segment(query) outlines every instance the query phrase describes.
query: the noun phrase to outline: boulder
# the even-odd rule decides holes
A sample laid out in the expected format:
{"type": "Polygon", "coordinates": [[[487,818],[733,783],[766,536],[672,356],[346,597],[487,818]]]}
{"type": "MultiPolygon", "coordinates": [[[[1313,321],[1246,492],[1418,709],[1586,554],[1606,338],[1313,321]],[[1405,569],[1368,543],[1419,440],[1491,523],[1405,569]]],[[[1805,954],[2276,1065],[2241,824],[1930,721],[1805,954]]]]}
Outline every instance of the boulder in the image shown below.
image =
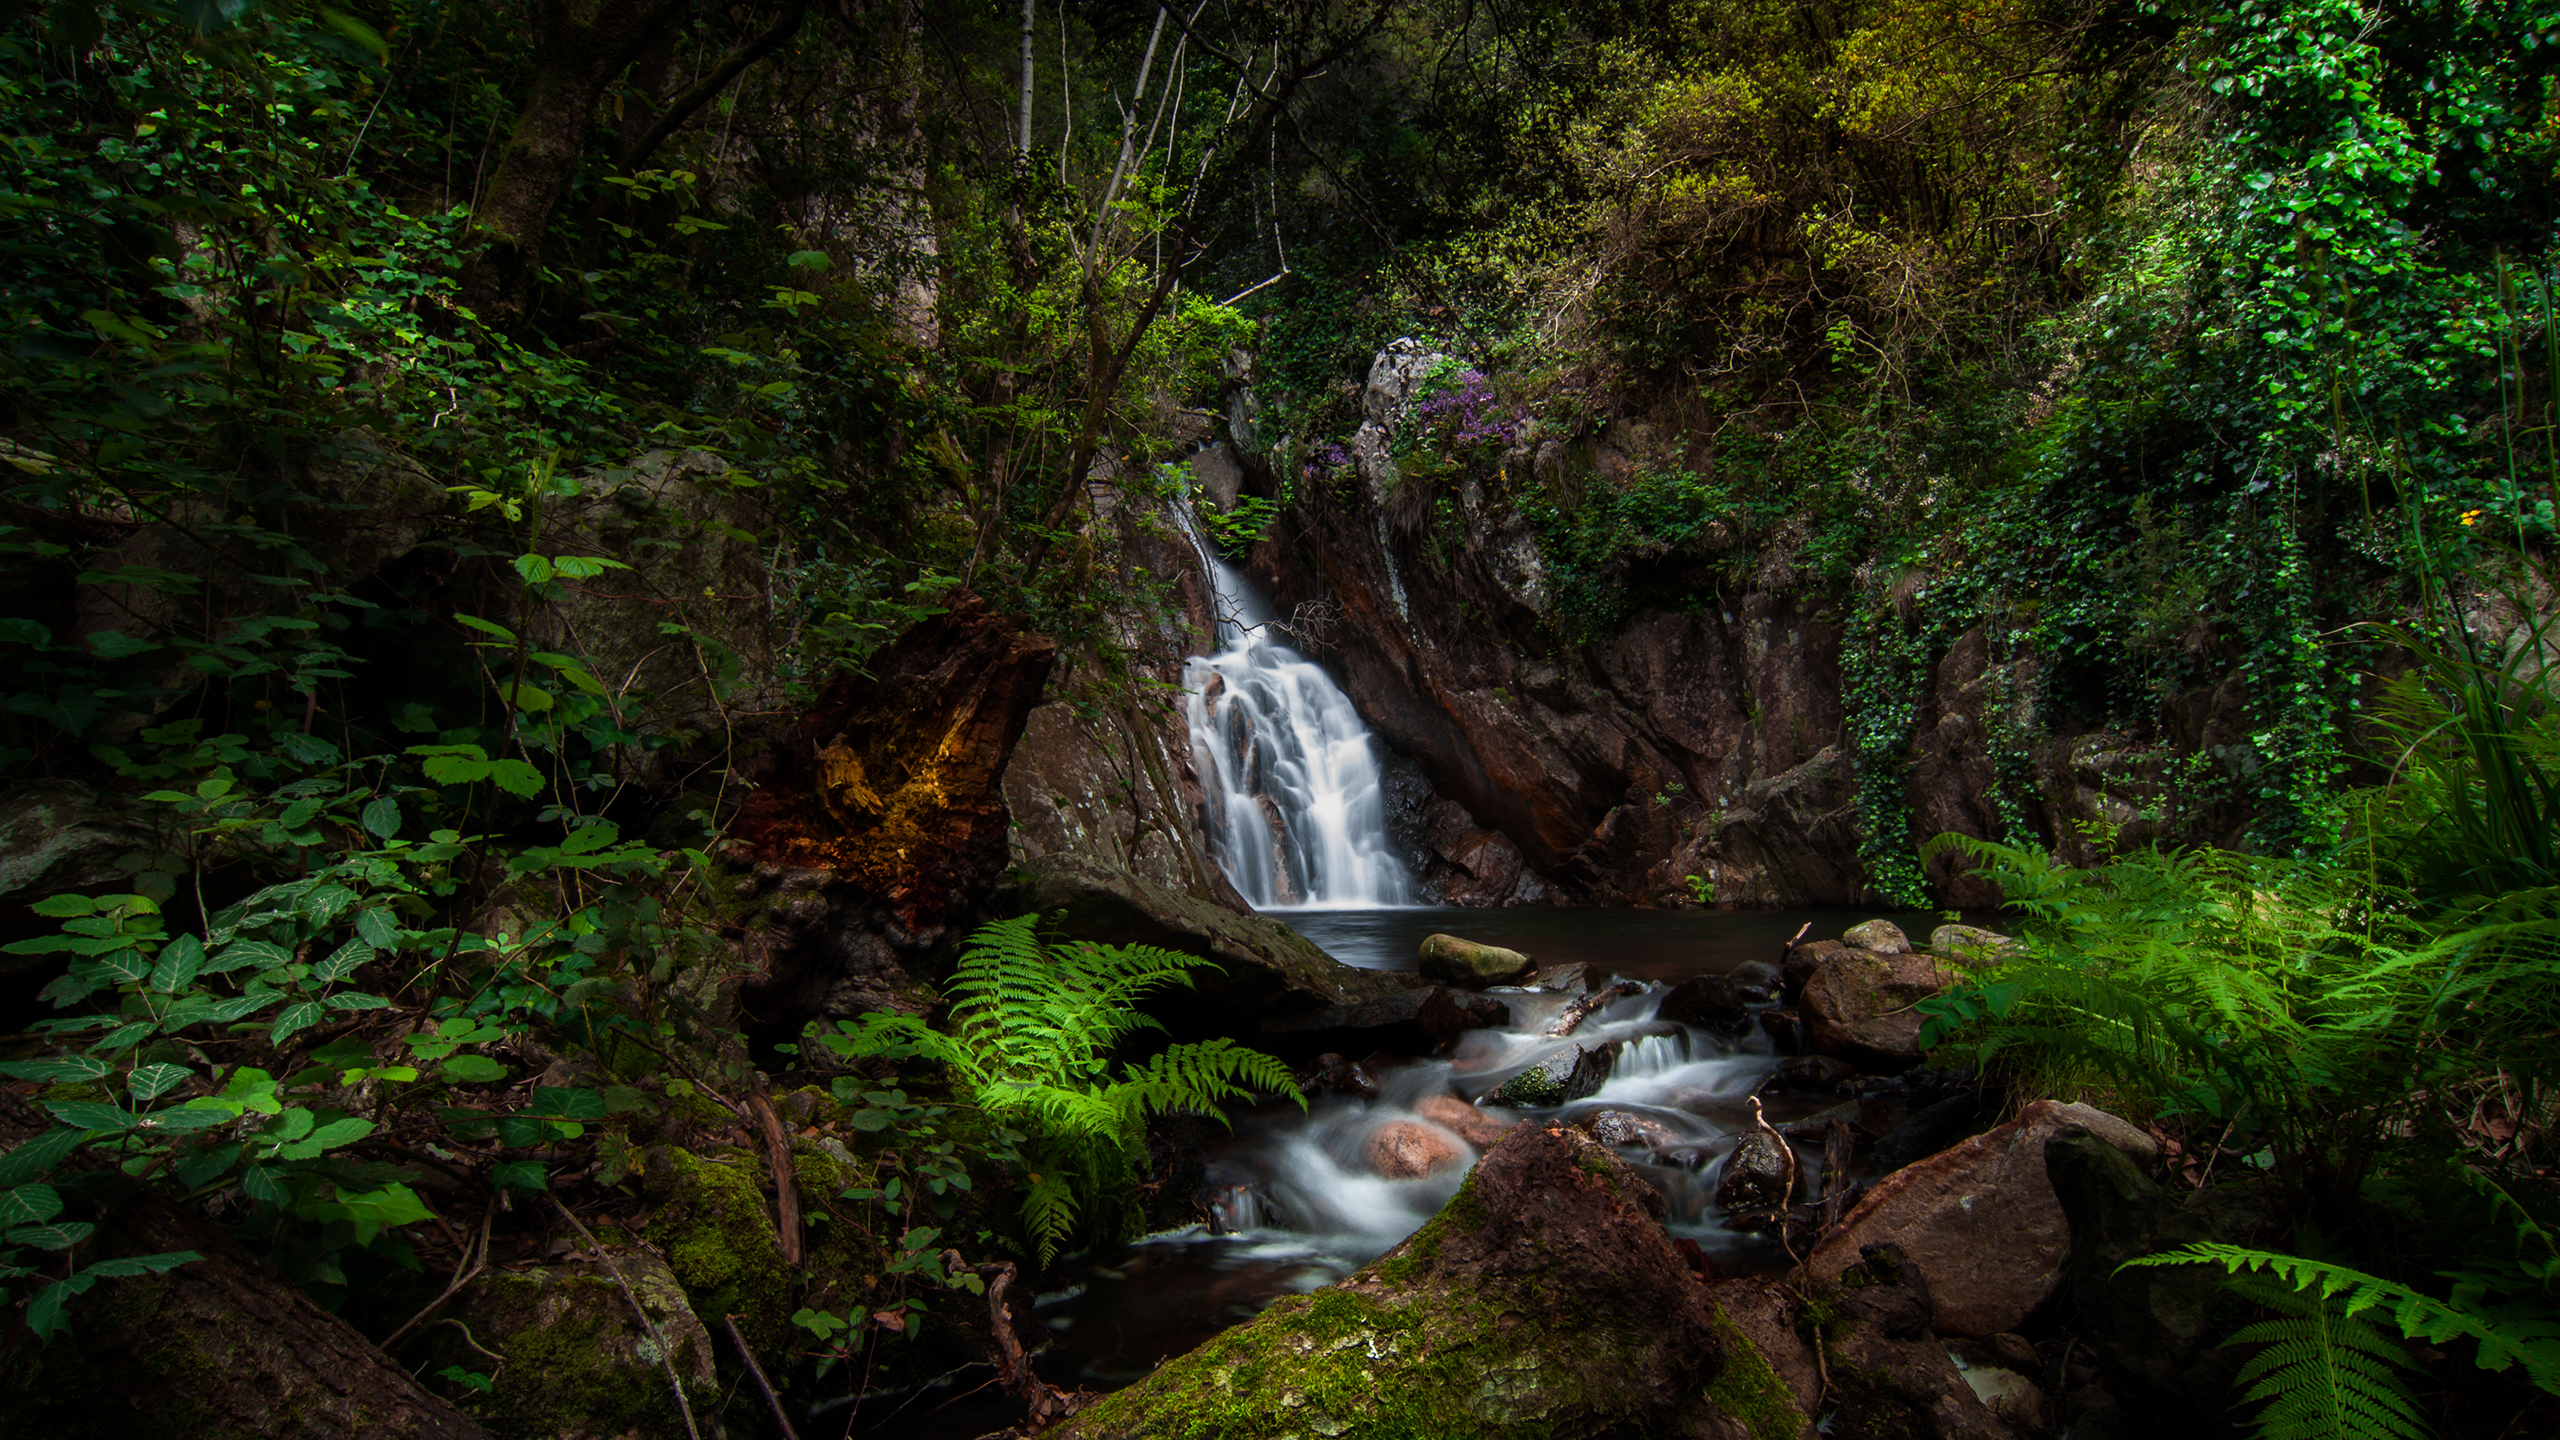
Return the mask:
{"type": "Polygon", "coordinates": [[[1615,1042],[1596,1047],[1572,1046],[1562,1049],[1505,1080],[1490,1098],[1492,1103],[1521,1108],[1554,1108],[1591,1095],[1605,1083],[1615,1064],[1619,1047],[1615,1042]]]}
{"type": "Polygon", "coordinates": [[[1310,1096],[1333,1094],[1374,1100],[1378,1092],[1376,1081],[1365,1068],[1338,1053],[1328,1052],[1320,1055],[1296,1078],[1301,1091],[1310,1096]]]}
{"type": "Polygon", "coordinates": [[[1430,979],[1471,987],[1513,983],[1530,972],[1533,962],[1522,953],[1444,934],[1432,934],[1422,942],[1419,953],[1421,974],[1430,979]]]}
{"type": "Polygon", "coordinates": [[[1233,1034],[1239,1014],[1276,1014],[1354,1006],[1414,989],[1418,979],[1407,972],[1362,969],[1342,964],[1279,921],[1228,906],[1202,894],[1142,879],[1129,871],[1064,854],[1026,866],[1009,901],[1020,909],[1047,912],[1063,936],[1117,944],[1146,944],[1206,957],[1219,969],[1194,972],[1194,986],[1159,992],[1148,1001],[1148,1009],[1180,1037],[1233,1034]]]}
{"type": "Polygon", "coordinates": [[[1878,1139],[1872,1153],[1872,1172],[1877,1175],[1887,1174],[1941,1151],[1970,1134],[1978,1133],[1993,1116],[1990,1108],[1979,1095],[1969,1092],[1944,1098],[1918,1109],[1878,1139]]]}
{"type": "Polygon", "coordinates": [[[1458,1138],[1437,1125],[1401,1120],[1388,1122],[1373,1129],[1365,1139],[1362,1148],[1363,1160],[1371,1171],[1389,1180],[1421,1179],[1464,1160],[1465,1148],[1458,1138]]]}
{"type": "Polygon", "coordinates": [[[1581,993],[1589,988],[1588,969],[1586,963],[1577,961],[1539,967],[1521,983],[1525,986],[1539,990],[1572,995],[1581,993]]]}
{"type": "Polygon", "coordinates": [[[1620,1110],[1603,1110],[1579,1117],[1574,1123],[1599,1143],[1612,1146],[1637,1146],[1654,1151],[1672,1150],[1687,1143],[1686,1139],[1664,1122],[1632,1112],[1620,1110]]]}
{"type": "Polygon", "coordinates": [[[1786,1092],[1804,1094],[1835,1094],[1858,1074],[1855,1067],[1833,1056],[1806,1055],[1783,1059],[1762,1088],[1762,1093],[1786,1092]]]}
{"type": "Polygon", "coordinates": [[[1931,954],[1957,965],[1969,968],[1996,960],[2018,945],[2012,938],[1984,928],[1957,924],[1937,926],[1931,933],[1928,948],[1931,954]]]}
{"type": "Polygon", "coordinates": [[[1427,1097],[1413,1107],[1414,1114],[1420,1119],[1448,1130],[1479,1150],[1488,1149],[1501,1139],[1502,1135],[1518,1123],[1515,1118],[1490,1112],[1468,1103],[1459,1097],[1443,1093],[1427,1097]]]}
{"type": "Polygon", "coordinates": [[[1719,1313],[1661,1228],[1661,1197],[1620,1158],[1572,1129],[1518,1126],[1485,1156],[1441,1212],[1406,1241],[1335,1286],[1285,1299],[1047,1432],[1051,1440],[1117,1440],[1214,1434],[1224,1440],[1276,1440],[1280,1436],[1682,1434],[1742,1440],[1756,1431],[1734,1417],[1747,1398],[1788,1419],[1757,1434],[1796,1436],[1805,1418],[1752,1341],[1719,1313]]]}
{"type": "Polygon", "coordinates": [[[1745,1033],[1751,1024],[1750,998],[1745,986],[1730,975],[1701,975],[1682,980],[1663,996],[1656,1012],[1659,1018],[1731,1035],[1745,1033]]]}
{"type": "Polygon", "coordinates": [[[2019,1433],[1989,1408],[1931,1327],[1944,1328],[1937,1298],[1925,1276],[1891,1243],[1865,1245],[1830,1293],[1837,1321],[1822,1343],[1831,1385],[1821,1393],[1833,1413],[1825,1434],[1870,1437],[1930,1436],[1937,1440],[2007,1440],[2019,1433]]]}
{"type": "Polygon", "coordinates": [[[1980,1339],[2015,1329],[2054,1294],[2070,1251],[2069,1227],[2045,1168],[2045,1141],[2075,1120],[2059,1103],[2040,1101],[2027,1106],[2018,1118],[1896,1171],[1877,1182],[1806,1260],[1804,1270],[1815,1279],[1833,1283],[1859,1259],[1862,1247],[1891,1243],[1921,1275],[1934,1298],[1939,1333],[1980,1339]]]}
{"type": "Polygon", "coordinates": [[[1784,986],[1784,976],[1780,967],[1764,961],[1743,961],[1730,972],[1729,978],[1749,1002],[1762,1004],[1773,1003],[1780,999],[1784,986]]]}
{"type": "Polygon", "coordinates": [[[1834,955],[1848,948],[1837,941],[1803,941],[1790,947],[1781,960],[1782,998],[1792,1004],[1822,964],[1834,955]]]}
{"type": "MultiPolygon", "coordinates": [[[[71,780],[41,779],[17,785],[0,796],[0,944],[58,932],[60,920],[36,916],[28,907],[39,900],[66,893],[131,892],[137,871],[158,870],[172,875],[185,873],[185,839],[166,808],[103,795],[71,780]]],[[[65,961],[59,954],[19,955],[0,952],[0,986],[32,993],[44,974],[62,971],[65,961]]]]}
{"type": "Polygon", "coordinates": [[[496,1385],[488,1403],[504,1434],[580,1440],[681,1440],[688,1432],[660,1359],[662,1344],[697,1416],[718,1414],[723,1398],[718,1349],[666,1261],[645,1251],[628,1251],[589,1262],[487,1274],[458,1301],[454,1312],[474,1340],[505,1357],[500,1363],[474,1351],[452,1327],[431,1328],[409,1359],[433,1373],[449,1365],[490,1373],[496,1385]],[[631,1309],[634,1296],[650,1316],[645,1331],[631,1309]]]}
{"type": "Polygon", "coordinates": [[[1800,1004],[1811,1048],[1871,1069],[1908,1068],[1920,1059],[1918,1041],[1924,1020],[1914,1006],[1950,983],[1954,976],[1931,957],[1852,948],[1831,954],[1806,984],[1800,1004]]]}
{"type": "Polygon", "coordinates": [[[1794,1193],[1797,1165],[1790,1147],[1764,1130],[1747,1131],[1727,1157],[1714,1195],[1717,1206],[1730,1213],[1764,1212],[1805,1196],[1794,1193]]]}
{"type": "Polygon", "coordinates": [[[1842,936],[1842,943],[1851,948],[1865,950],[1876,954],[1893,955],[1910,954],[1913,948],[1906,934],[1894,923],[1881,919],[1872,919],[1849,928],[1842,936]]]}
{"type": "MultiPolygon", "coordinates": [[[[1434,986],[1401,991],[1353,1004],[1265,1014],[1260,1027],[1267,1036],[1339,1045],[1354,1051],[1384,1050],[1417,1054],[1427,1053],[1465,1030],[1503,1027],[1509,1023],[1512,1012],[1500,998],[1434,986]]],[[[1362,975],[1394,972],[1356,972],[1362,975]]]]}

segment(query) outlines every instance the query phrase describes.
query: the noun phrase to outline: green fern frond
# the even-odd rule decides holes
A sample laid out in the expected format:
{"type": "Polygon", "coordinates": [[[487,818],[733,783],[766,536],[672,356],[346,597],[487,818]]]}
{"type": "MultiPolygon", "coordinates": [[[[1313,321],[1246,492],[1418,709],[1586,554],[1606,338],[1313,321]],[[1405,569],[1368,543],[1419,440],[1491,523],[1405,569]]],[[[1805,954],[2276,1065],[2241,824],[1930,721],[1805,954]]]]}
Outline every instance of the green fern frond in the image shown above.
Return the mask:
{"type": "Polygon", "coordinates": [[[1020,1210],[1026,1231],[1037,1248],[1039,1264],[1046,1268],[1075,1228],[1079,1207],[1074,1188],[1063,1176],[1052,1173],[1037,1176],[1026,1192],[1020,1210]]]}
{"type": "Polygon", "coordinates": [[[2231,1281],[2233,1288],[2282,1315],[2241,1329],[2223,1343],[2262,1346],[2243,1366],[2235,1380],[2244,1387],[2243,1402],[2263,1404],[2255,1420],[2261,1440],[2415,1440],[2429,1433],[2423,1412],[2395,1371],[2411,1367],[2402,1349],[2338,1297],[2309,1295],[2262,1279],[2231,1281]]]}
{"type": "Polygon", "coordinates": [[[2225,1244],[2203,1243],[2127,1262],[2127,1267],[2215,1263],[2236,1277],[2263,1271],[2293,1294],[2308,1296],[2316,1291],[2319,1303],[2337,1305],[2343,1317],[2354,1318],[2369,1310],[2389,1316],[2404,1337],[2439,1345],[2466,1339],[2477,1344],[2476,1361],[2481,1368],[2496,1372],[2521,1363],[2535,1386],[2560,1394],[2560,1329],[2547,1317],[2498,1316],[2464,1303],[2434,1299],[2407,1286],[2337,1264],[2225,1244]]]}

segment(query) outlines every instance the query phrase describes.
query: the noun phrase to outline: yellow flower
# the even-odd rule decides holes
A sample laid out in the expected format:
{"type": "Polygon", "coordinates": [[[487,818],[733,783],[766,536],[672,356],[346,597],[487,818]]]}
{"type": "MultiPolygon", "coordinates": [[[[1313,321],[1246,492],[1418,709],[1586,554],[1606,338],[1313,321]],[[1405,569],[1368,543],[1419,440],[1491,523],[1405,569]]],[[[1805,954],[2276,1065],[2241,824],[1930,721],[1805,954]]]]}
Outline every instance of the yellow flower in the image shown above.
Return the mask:
{"type": "Polygon", "coordinates": [[[2462,513],[2459,519],[2462,526],[2469,527],[2475,525],[2478,520],[2485,512],[2480,509],[2473,509],[2462,513]]]}

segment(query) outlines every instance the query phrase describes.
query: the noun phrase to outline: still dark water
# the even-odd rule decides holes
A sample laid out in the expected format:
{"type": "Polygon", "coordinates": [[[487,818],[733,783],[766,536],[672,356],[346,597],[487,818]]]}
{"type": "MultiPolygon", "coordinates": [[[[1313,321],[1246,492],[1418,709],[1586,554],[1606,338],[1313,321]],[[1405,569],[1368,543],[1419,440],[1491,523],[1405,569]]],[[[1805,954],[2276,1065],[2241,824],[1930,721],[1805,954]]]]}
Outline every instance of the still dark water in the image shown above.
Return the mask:
{"type": "MultiPolygon", "coordinates": [[[[1060,1263],[1031,1314],[1018,1299],[1013,1308],[1026,1339],[1045,1328],[1050,1342],[1037,1367],[1050,1384],[1104,1390],[1124,1385],[1280,1299],[1330,1283],[1387,1248],[1429,1212],[1425,1204],[1391,1234],[1300,1234],[1278,1229],[1215,1237],[1198,1226],[1060,1263]]],[[[1883,914],[1921,944],[1943,917],[1923,912],[1499,909],[1419,908],[1273,911],[1269,912],[1345,963],[1369,969],[1413,970],[1423,938],[1441,932],[1522,951],[1540,964],[1585,963],[1596,981],[1609,975],[1660,983],[1730,970],[1748,960],[1777,961],[1788,939],[1809,924],[1808,939],[1833,939],[1852,924],[1883,914]]],[[[813,1417],[803,1433],[963,1440],[1010,1425],[1019,1412],[986,1382],[989,1373],[980,1366],[925,1394],[867,1404],[858,1418],[841,1409],[813,1417]]],[[[1213,1139],[1208,1150],[1214,1176],[1223,1165],[1270,1164],[1288,1132],[1307,1121],[1293,1106],[1234,1116],[1235,1129],[1213,1139]]],[[[1710,1248],[1752,1241],[1700,1232],[1710,1248]]],[[[1322,1165],[1322,1160],[1301,1149],[1291,1163],[1322,1165]]],[[[1320,1107],[1358,1103],[1328,1099],[1320,1107]]]]}

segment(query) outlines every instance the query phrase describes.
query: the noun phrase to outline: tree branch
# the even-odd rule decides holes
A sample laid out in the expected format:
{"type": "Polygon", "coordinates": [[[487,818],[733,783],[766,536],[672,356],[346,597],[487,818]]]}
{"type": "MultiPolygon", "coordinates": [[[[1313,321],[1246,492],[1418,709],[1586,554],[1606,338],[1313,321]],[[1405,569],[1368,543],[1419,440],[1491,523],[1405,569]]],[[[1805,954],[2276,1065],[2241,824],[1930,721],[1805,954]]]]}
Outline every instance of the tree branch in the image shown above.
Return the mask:
{"type": "Polygon", "coordinates": [[[717,66],[671,100],[654,124],[627,148],[617,162],[624,170],[635,170],[701,108],[717,96],[746,69],[793,38],[800,29],[809,6],[809,0],[790,0],[773,24],[725,56],[717,66]]]}

